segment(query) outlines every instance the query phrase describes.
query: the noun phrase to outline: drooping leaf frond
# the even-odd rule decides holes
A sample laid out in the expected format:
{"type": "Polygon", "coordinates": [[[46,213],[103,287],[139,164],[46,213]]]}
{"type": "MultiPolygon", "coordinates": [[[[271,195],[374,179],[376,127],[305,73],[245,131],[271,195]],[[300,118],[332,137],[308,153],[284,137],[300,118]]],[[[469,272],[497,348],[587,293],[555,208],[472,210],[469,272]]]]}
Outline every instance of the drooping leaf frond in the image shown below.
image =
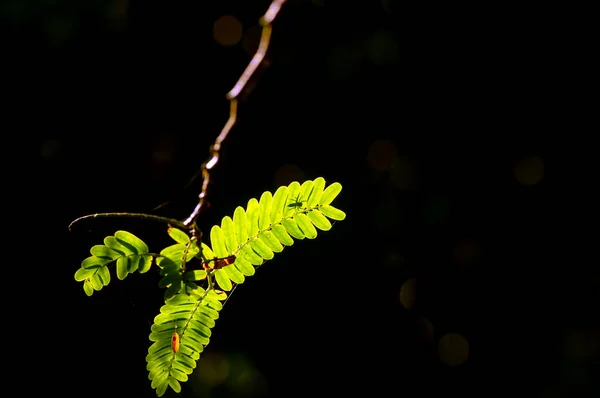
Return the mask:
{"type": "Polygon", "coordinates": [[[212,330],[223,306],[220,300],[227,298],[224,293],[219,294],[214,290],[208,290],[198,287],[191,292],[178,294],[166,300],[166,304],[160,309],[160,314],[155,317],[149,338],[153,343],[150,347],[146,358],[151,384],[160,398],[169,386],[176,392],[181,392],[180,382],[188,381],[188,375],[192,373],[200,354],[209,342],[212,330]],[[172,340],[174,333],[178,333],[178,345],[174,348],[172,340]]]}
{"type": "Polygon", "coordinates": [[[80,268],[74,275],[75,280],[83,283],[84,291],[90,297],[94,291],[98,291],[110,283],[111,277],[108,266],[114,263],[116,264],[116,275],[118,279],[122,280],[130,273],[137,271],[141,273],[147,272],[151,267],[153,256],[148,250],[148,246],[144,242],[134,235],[126,231],[117,231],[114,236],[109,236],[104,239],[104,245],[94,245],[90,250],[91,256],[83,260],[80,268]]]}
{"type": "Polygon", "coordinates": [[[214,271],[216,281],[220,288],[226,291],[232,290],[233,283],[242,284],[245,277],[253,275],[256,267],[273,258],[275,253],[281,252],[285,247],[293,244],[294,239],[315,239],[319,230],[328,231],[333,226],[329,220],[343,220],[346,213],[330,205],[341,190],[341,184],[334,183],[325,188],[325,180],[321,177],[307,181],[302,184],[293,181],[289,186],[282,186],[273,194],[264,191],[259,200],[250,199],[245,209],[241,207],[236,208],[232,218],[228,216],[223,218],[220,226],[214,225],[210,232],[211,249],[216,257],[220,258],[235,255],[235,262],[231,265],[214,271]]]}

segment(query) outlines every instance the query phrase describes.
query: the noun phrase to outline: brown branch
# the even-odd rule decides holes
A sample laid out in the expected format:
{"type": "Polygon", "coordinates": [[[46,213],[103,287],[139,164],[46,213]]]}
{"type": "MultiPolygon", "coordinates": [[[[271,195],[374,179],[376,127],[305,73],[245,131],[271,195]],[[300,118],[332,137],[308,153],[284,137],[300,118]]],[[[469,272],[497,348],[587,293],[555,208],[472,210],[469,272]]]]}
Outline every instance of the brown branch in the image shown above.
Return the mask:
{"type": "MultiPolygon", "coordinates": [[[[97,213],[77,218],[69,226],[70,231],[75,223],[88,219],[102,217],[128,217],[139,218],[168,223],[177,227],[190,230],[193,239],[201,240],[201,233],[196,226],[195,220],[205,205],[205,201],[210,180],[210,170],[214,168],[218,162],[222,143],[227,137],[237,119],[237,98],[246,87],[248,82],[258,67],[263,61],[269,46],[272,29],[271,25],[286,0],[273,0],[267,11],[259,20],[262,27],[262,33],[258,48],[248,65],[234,86],[226,96],[230,103],[230,112],[229,117],[213,145],[210,146],[210,157],[203,163],[199,172],[194,175],[193,180],[201,173],[203,181],[198,203],[188,218],[184,222],[164,217],[140,213],[97,213]]],[[[155,210],[165,205],[164,203],[153,209],[155,210]]]]}
{"type": "MultiPolygon", "coordinates": [[[[227,93],[226,97],[230,103],[230,114],[228,120],[213,144],[210,148],[210,157],[201,165],[201,172],[203,180],[202,187],[198,203],[188,218],[182,224],[186,226],[193,226],[198,215],[205,205],[206,196],[210,179],[210,170],[214,168],[218,162],[220,153],[221,145],[226,138],[237,119],[237,99],[239,95],[244,89],[257,68],[263,60],[269,47],[272,28],[272,23],[286,0],[273,0],[265,14],[260,19],[260,24],[262,27],[262,33],[258,48],[248,65],[232,89],[227,93]]],[[[191,227],[193,233],[196,233],[196,228],[191,227]]]]}
{"type": "Polygon", "coordinates": [[[69,231],[72,231],[72,228],[75,224],[87,219],[101,218],[114,217],[137,218],[144,219],[166,223],[181,228],[187,228],[187,226],[181,222],[181,221],[165,217],[158,216],[150,214],[138,213],[112,212],[114,213],[100,213],[92,214],[80,217],[72,221],[68,227],[69,231]]]}

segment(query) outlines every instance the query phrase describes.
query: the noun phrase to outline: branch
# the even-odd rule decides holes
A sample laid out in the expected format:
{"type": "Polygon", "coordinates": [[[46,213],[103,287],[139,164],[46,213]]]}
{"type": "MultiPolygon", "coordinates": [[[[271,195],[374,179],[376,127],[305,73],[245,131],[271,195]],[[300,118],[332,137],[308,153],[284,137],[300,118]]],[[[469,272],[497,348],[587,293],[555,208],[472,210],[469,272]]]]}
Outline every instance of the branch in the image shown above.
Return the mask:
{"type": "MultiPolygon", "coordinates": [[[[265,14],[261,17],[259,22],[262,27],[262,32],[259,47],[233,88],[227,93],[226,97],[230,103],[230,112],[229,117],[213,145],[210,146],[210,157],[202,164],[201,169],[191,180],[188,185],[201,173],[203,181],[198,203],[187,219],[182,221],[154,215],[141,213],[98,213],[76,218],[69,226],[70,232],[74,224],[86,219],[101,217],[126,217],[147,219],[167,223],[180,228],[190,230],[193,239],[201,240],[201,232],[197,229],[195,220],[200,212],[204,207],[210,178],[210,171],[218,163],[221,146],[237,120],[237,98],[244,89],[257,68],[263,60],[269,47],[273,21],[279,12],[286,0],[273,0],[265,14]]],[[[161,203],[155,210],[163,206],[161,203]]]]}
{"type": "MultiPolygon", "coordinates": [[[[198,203],[190,215],[183,223],[187,227],[194,222],[196,218],[205,205],[205,200],[210,180],[210,170],[213,169],[218,162],[220,153],[221,145],[226,138],[237,119],[237,98],[246,86],[249,80],[265,57],[270,41],[273,21],[279,12],[281,7],[286,0],[273,0],[265,14],[261,17],[260,22],[262,29],[261,39],[257,50],[243,73],[234,86],[226,96],[230,103],[230,115],[221,132],[210,149],[211,154],[207,161],[202,164],[201,170],[203,181],[198,203]]],[[[191,231],[196,232],[195,227],[191,231]]]]}
{"type": "Polygon", "coordinates": [[[112,213],[100,213],[92,214],[80,217],[71,222],[68,228],[71,232],[74,224],[75,224],[86,219],[102,217],[119,217],[138,218],[151,220],[166,223],[184,229],[190,228],[178,220],[149,214],[139,213],[114,212],[112,213]]]}

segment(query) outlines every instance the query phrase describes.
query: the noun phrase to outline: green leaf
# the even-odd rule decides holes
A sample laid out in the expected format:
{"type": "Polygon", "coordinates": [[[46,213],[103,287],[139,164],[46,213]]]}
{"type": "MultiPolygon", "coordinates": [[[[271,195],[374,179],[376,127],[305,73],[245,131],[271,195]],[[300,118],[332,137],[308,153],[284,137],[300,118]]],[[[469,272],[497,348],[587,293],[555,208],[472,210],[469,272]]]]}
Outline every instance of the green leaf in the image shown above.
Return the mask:
{"type": "Polygon", "coordinates": [[[246,276],[250,276],[254,275],[255,271],[255,269],[249,261],[248,261],[242,254],[237,256],[234,265],[240,272],[246,276]]]}
{"type": "Polygon", "coordinates": [[[299,182],[295,181],[288,186],[288,195],[283,216],[288,217],[294,214],[296,210],[296,203],[299,196],[300,186],[299,182]]]}
{"type": "Polygon", "coordinates": [[[307,215],[310,220],[315,226],[321,230],[326,231],[330,230],[332,228],[332,224],[330,222],[320,211],[316,210],[312,210],[307,213],[307,215]]]}
{"type": "Polygon", "coordinates": [[[178,294],[181,289],[182,286],[181,279],[178,279],[170,285],[165,291],[164,296],[165,299],[167,299],[174,296],[174,295],[178,294]]]}
{"type": "Polygon", "coordinates": [[[83,268],[81,268],[76,272],[74,277],[76,281],[80,282],[85,280],[96,272],[96,270],[92,268],[93,269],[87,268],[89,269],[83,268]]]}
{"type": "Polygon", "coordinates": [[[83,288],[84,286],[84,291],[87,296],[91,296],[93,293],[94,289],[92,284],[89,280],[85,280],[84,283],[83,288]]]}
{"type": "Polygon", "coordinates": [[[211,242],[212,251],[213,249],[215,255],[220,258],[227,257],[229,254],[225,242],[225,238],[223,232],[219,226],[216,225],[211,228],[210,236],[211,242]]]}
{"type": "Polygon", "coordinates": [[[265,231],[259,235],[259,239],[261,239],[271,251],[276,252],[282,252],[284,248],[277,238],[275,236],[271,231],[265,231]]]}
{"type": "Polygon", "coordinates": [[[237,238],[235,232],[233,221],[229,216],[225,216],[222,220],[221,225],[221,229],[223,234],[226,247],[226,255],[221,257],[225,257],[225,256],[235,252],[237,248],[237,238]]]}
{"type": "MultiPolygon", "coordinates": [[[[95,273],[95,274],[90,277],[90,279],[89,279],[93,287],[93,289],[98,291],[102,289],[104,285],[104,284],[98,272],[95,273]]],[[[98,269],[103,269],[104,267],[100,268],[98,269]]]]}
{"type": "Polygon", "coordinates": [[[246,215],[244,208],[238,206],[234,212],[233,221],[235,228],[235,234],[237,238],[237,243],[236,248],[243,245],[247,242],[248,238],[248,229],[246,215]]]}
{"type": "Polygon", "coordinates": [[[128,256],[128,260],[129,260],[127,265],[128,265],[127,269],[128,273],[132,273],[136,271],[137,271],[140,259],[140,255],[131,255],[133,256],[128,256]]]}
{"type": "Polygon", "coordinates": [[[117,231],[115,234],[115,238],[123,245],[128,247],[133,253],[139,254],[143,254],[148,253],[149,250],[146,244],[140,239],[134,235],[126,231],[117,231]]]}
{"type": "Polygon", "coordinates": [[[335,182],[330,185],[324,190],[319,202],[320,205],[328,205],[337,197],[340,192],[342,188],[341,184],[336,182],[335,182]]]}
{"type": "Polygon", "coordinates": [[[258,239],[255,239],[251,241],[250,240],[249,244],[254,251],[264,259],[271,259],[274,257],[274,253],[269,248],[262,240],[258,239]]]}
{"type": "Polygon", "coordinates": [[[156,393],[158,397],[162,397],[166,391],[168,384],[168,377],[163,380],[161,380],[160,384],[159,384],[155,386],[156,390],[156,393]]]}
{"type": "Polygon", "coordinates": [[[282,186],[277,189],[273,198],[271,210],[271,223],[276,224],[280,222],[283,217],[283,214],[285,209],[285,205],[287,201],[288,191],[288,186],[282,186]]]}
{"type": "Polygon", "coordinates": [[[319,201],[322,195],[325,184],[325,179],[321,177],[317,177],[313,182],[313,186],[309,196],[307,200],[307,207],[312,208],[319,204],[319,201]]]}
{"type": "Polygon", "coordinates": [[[150,255],[144,255],[140,257],[140,258],[138,266],[138,272],[143,274],[150,270],[152,263],[153,257],[150,255]]]}
{"type": "MultiPolygon", "coordinates": [[[[212,259],[215,257],[217,257],[214,253],[210,248],[210,247],[203,242],[202,243],[201,245],[202,249],[202,255],[203,255],[205,259],[212,259]]],[[[200,253],[198,253],[198,256],[200,256],[200,253]]],[[[202,259],[202,257],[198,257],[201,259],[202,259]]]]}
{"type": "Polygon", "coordinates": [[[189,271],[184,274],[184,279],[188,281],[194,281],[203,280],[206,278],[207,274],[206,270],[192,270],[194,271],[189,271]]]}
{"type": "Polygon", "coordinates": [[[164,395],[168,386],[168,375],[160,374],[159,375],[152,383],[152,387],[156,389],[156,393],[158,397],[160,397],[164,395]]]}
{"type": "Polygon", "coordinates": [[[283,244],[287,246],[292,246],[294,241],[293,241],[292,237],[288,234],[285,228],[281,225],[275,225],[272,229],[271,231],[276,238],[283,244]]]}
{"type": "Polygon", "coordinates": [[[295,216],[294,220],[297,221],[298,225],[306,237],[310,239],[314,239],[317,235],[317,231],[306,214],[300,213],[295,216]]]}
{"type": "Polygon", "coordinates": [[[190,239],[188,235],[183,231],[179,229],[169,226],[168,230],[168,234],[172,239],[178,243],[182,244],[186,245],[185,244],[189,243],[190,239]]]}
{"type": "Polygon", "coordinates": [[[181,263],[185,249],[186,246],[184,244],[176,243],[161,250],[160,255],[162,256],[156,261],[160,266],[165,257],[176,263],[181,264],[181,263]]]}
{"type": "Polygon", "coordinates": [[[229,265],[222,268],[226,273],[229,279],[238,284],[242,284],[244,282],[245,278],[243,274],[235,267],[231,265],[229,265]]]}
{"type": "Polygon", "coordinates": [[[160,258],[161,262],[160,263],[161,268],[160,273],[160,275],[165,275],[170,273],[177,272],[181,269],[181,262],[177,263],[172,260],[173,259],[167,258],[160,258]]]}
{"type": "Polygon", "coordinates": [[[186,262],[188,262],[194,258],[199,252],[200,250],[198,246],[198,241],[194,241],[188,244],[186,262]]]}
{"type": "Polygon", "coordinates": [[[159,283],[159,287],[164,288],[168,287],[170,285],[177,284],[181,279],[181,275],[177,272],[175,273],[171,273],[166,275],[162,278],[160,279],[159,283]]]}
{"type": "Polygon", "coordinates": [[[140,260],[140,256],[132,254],[128,256],[119,257],[117,260],[117,277],[121,280],[125,279],[126,275],[137,271],[139,262],[140,260]]]}
{"type": "Polygon", "coordinates": [[[282,221],[282,225],[284,226],[287,233],[293,237],[299,240],[301,240],[305,238],[304,234],[300,229],[294,219],[286,219],[282,221]]]}
{"type": "MultiPolygon", "coordinates": [[[[303,202],[307,201],[312,190],[314,184],[312,180],[307,180],[301,185],[300,190],[300,195],[299,199],[302,203],[303,202]]],[[[303,204],[302,208],[306,207],[307,206],[303,204]]]]}
{"type": "Polygon", "coordinates": [[[346,216],[346,214],[342,211],[330,205],[324,205],[320,207],[320,211],[326,216],[334,220],[344,220],[346,216]]]}
{"type": "Polygon", "coordinates": [[[187,381],[188,379],[187,375],[182,371],[176,367],[174,364],[172,371],[172,375],[173,373],[174,377],[183,382],[187,381]]]}
{"type": "Polygon", "coordinates": [[[109,284],[111,279],[109,271],[107,267],[105,266],[100,268],[99,268],[97,273],[96,274],[100,279],[101,280],[103,285],[105,286],[109,284]]]}
{"type": "Polygon", "coordinates": [[[117,278],[121,280],[122,280],[126,277],[128,273],[127,269],[129,265],[129,259],[126,257],[119,257],[117,261],[116,266],[116,270],[117,278]]]}
{"type": "Polygon", "coordinates": [[[246,211],[246,215],[248,223],[247,227],[249,232],[247,233],[248,237],[254,237],[258,234],[259,230],[258,219],[259,221],[259,205],[258,201],[254,198],[249,200],[246,211]]]}
{"type": "Polygon", "coordinates": [[[259,230],[261,231],[265,230],[270,226],[271,220],[270,214],[272,205],[272,194],[266,190],[261,196],[259,203],[259,230]]]}
{"type": "Polygon", "coordinates": [[[90,249],[90,253],[94,256],[102,258],[107,258],[113,260],[119,257],[120,255],[121,254],[104,245],[95,245],[90,249]]]}
{"type": "MultiPolygon", "coordinates": [[[[180,393],[181,391],[181,387],[179,381],[172,376],[169,376],[168,383],[171,388],[177,393],[180,393]]],[[[186,379],[181,381],[186,381],[187,379],[187,377],[184,373],[185,378],[186,379]]]]}
{"type": "MultiPolygon", "coordinates": [[[[210,299],[214,299],[220,301],[226,300],[227,298],[227,294],[222,291],[221,291],[214,289],[210,291],[209,290],[207,297],[210,299]]],[[[214,322],[213,321],[213,325],[206,325],[210,328],[214,327],[214,322]]]]}
{"type": "Polygon", "coordinates": [[[229,291],[233,288],[232,287],[231,281],[227,275],[227,273],[222,269],[217,269],[219,270],[215,270],[214,275],[217,283],[222,290],[229,291]]]}
{"type": "Polygon", "coordinates": [[[112,260],[108,258],[101,258],[93,256],[92,256],[83,260],[81,264],[81,267],[86,269],[91,268],[98,268],[103,266],[113,261],[114,260],[112,260]]]}
{"type": "Polygon", "coordinates": [[[104,240],[104,244],[107,246],[123,255],[133,254],[135,253],[130,247],[130,245],[124,246],[121,242],[125,243],[125,241],[121,241],[117,240],[117,238],[113,236],[107,236],[104,240]]]}
{"type": "Polygon", "coordinates": [[[257,254],[251,247],[247,245],[242,248],[240,252],[245,258],[250,263],[255,266],[262,265],[263,261],[262,257],[257,254]]]}

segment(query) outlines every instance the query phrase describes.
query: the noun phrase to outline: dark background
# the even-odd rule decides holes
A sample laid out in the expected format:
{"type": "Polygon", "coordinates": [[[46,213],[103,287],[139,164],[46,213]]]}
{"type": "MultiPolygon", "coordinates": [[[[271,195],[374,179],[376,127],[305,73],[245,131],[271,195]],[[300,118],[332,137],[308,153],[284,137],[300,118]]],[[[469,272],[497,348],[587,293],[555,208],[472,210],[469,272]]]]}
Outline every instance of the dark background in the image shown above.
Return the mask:
{"type": "MultiPolygon", "coordinates": [[[[291,181],[324,177],[328,183],[339,181],[344,188],[333,204],[348,215],[314,240],[299,241],[276,256],[238,288],[225,307],[197,370],[183,386],[182,397],[279,397],[323,394],[420,397],[435,394],[467,394],[524,393],[545,398],[598,395],[600,339],[595,292],[600,282],[597,266],[560,255],[569,249],[568,239],[585,232],[559,228],[564,216],[559,210],[565,151],[557,151],[555,135],[566,136],[581,128],[578,116],[590,106],[576,102],[570,90],[577,84],[570,61],[577,54],[569,27],[557,18],[561,10],[444,5],[411,6],[397,0],[342,2],[287,2],[276,20],[267,64],[240,103],[240,118],[225,143],[209,192],[211,207],[198,222],[205,231],[250,199],[291,181]],[[445,343],[449,332],[468,342],[468,357],[459,365],[446,363],[466,350],[445,343]]],[[[99,211],[148,212],[167,199],[172,201],[154,214],[184,219],[194,207],[201,180],[181,191],[203,161],[228,116],[227,93],[243,71],[257,43],[257,21],[269,6],[269,1],[167,2],[125,0],[69,1],[20,1],[4,2],[2,12],[8,68],[4,84],[11,96],[4,108],[7,129],[34,147],[35,171],[22,180],[32,189],[41,235],[35,246],[50,258],[31,267],[51,291],[35,303],[34,312],[46,329],[44,344],[32,347],[37,363],[19,372],[30,379],[23,389],[81,396],[154,397],[145,368],[149,328],[163,301],[156,273],[130,275],[88,298],[72,277],[91,247],[121,228],[138,235],[155,251],[171,243],[163,225],[146,221],[119,219],[86,221],[70,233],[66,228],[74,218],[99,211]],[[215,29],[215,22],[224,15],[232,15],[242,24],[241,41],[233,31],[215,29]],[[219,44],[223,34],[235,44],[219,44]]]]}

